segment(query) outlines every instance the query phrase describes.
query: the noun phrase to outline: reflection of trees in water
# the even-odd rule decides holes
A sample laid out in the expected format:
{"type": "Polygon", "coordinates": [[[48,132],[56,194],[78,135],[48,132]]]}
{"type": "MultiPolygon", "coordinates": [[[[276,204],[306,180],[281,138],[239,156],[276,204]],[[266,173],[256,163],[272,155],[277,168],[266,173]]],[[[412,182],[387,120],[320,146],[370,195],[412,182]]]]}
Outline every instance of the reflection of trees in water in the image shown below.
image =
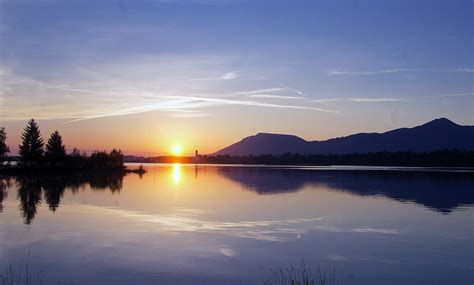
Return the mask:
{"type": "Polygon", "coordinates": [[[119,177],[113,176],[95,176],[90,178],[88,182],[92,190],[104,190],[108,189],[109,190],[113,193],[119,193],[122,188],[123,180],[123,176],[118,179],[117,178],[119,177]]]}
{"type": "Polygon", "coordinates": [[[51,179],[47,179],[43,184],[44,198],[49,207],[51,211],[55,212],[58,207],[59,207],[60,201],[62,197],[67,186],[67,182],[65,178],[60,176],[56,176],[51,179]]]}
{"type": "Polygon", "coordinates": [[[20,205],[19,207],[22,213],[22,215],[26,224],[30,224],[34,218],[37,212],[37,207],[41,202],[41,196],[42,188],[38,178],[25,178],[24,177],[16,179],[19,184],[18,192],[18,196],[20,200],[20,205]]]}
{"type": "MultiPolygon", "coordinates": [[[[119,192],[122,187],[124,174],[117,174],[76,175],[57,175],[53,174],[41,176],[27,176],[17,177],[16,181],[18,185],[18,195],[20,202],[20,208],[23,217],[26,224],[30,224],[37,212],[37,207],[41,202],[43,194],[46,203],[51,211],[56,211],[58,207],[66,189],[70,190],[74,195],[79,189],[83,189],[88,184],[92,190],[97,191],[108,190],[114,193],[119,192]]],[[[0,199],[0,206],[5,194],[1,194],[0,199]]],[[[2,186],[0,185],[0,191],[2,186]]],[[[7,188],[8,186],[3,187],[7,188]]]]}
{"type": "Polygon", "coordinates": [[[5,190],[11,186],[11,181],[8,177],[4,178],[5,177],[0,177],[0,212],[3,212],[3,200],[6,199],[8,192],[5,190]]]}

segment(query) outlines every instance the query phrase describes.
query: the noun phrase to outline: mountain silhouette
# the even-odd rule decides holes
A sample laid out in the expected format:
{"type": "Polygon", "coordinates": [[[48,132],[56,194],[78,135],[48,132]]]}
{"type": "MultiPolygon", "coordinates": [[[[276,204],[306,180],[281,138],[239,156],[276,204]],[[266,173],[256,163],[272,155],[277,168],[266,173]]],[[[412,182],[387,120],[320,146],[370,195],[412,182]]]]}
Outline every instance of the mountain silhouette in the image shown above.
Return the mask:
{"type": "Polygon", "coordinates": [[[240,141],[216,152],[212,155],[238,155],[242,156],[249,155],[278,155],[286,153],[311,154],[340,154],[363,153],[387,151],[389,152],[400,151],[404,151],[423,152],[447,149],[474,150],[474,126],[461,126],[445,118],[439,118],[422,125],[411,128],[401,128],[382,133],[359,133],[343,137],[335,138],[323,141],[307,141],[299,137],[292,135],[261,133],[253,136],[247,137],[240,141]]]}

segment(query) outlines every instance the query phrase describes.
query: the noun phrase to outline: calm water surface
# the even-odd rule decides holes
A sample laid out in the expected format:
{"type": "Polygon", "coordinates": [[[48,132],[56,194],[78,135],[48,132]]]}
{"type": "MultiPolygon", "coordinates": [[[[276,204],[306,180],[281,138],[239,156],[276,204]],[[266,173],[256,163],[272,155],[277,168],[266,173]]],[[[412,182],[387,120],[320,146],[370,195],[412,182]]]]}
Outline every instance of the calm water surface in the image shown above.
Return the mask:
{"type": "Polygon", "coordinates": [[[260,267],[275,268],[304,260],[308,266],[334,269],[344,284],[472,284],[474,258],[473,235],[474,173],[458,173],[407,171],[367,171],[363,168],[343,168],[339,170],[328,170],[324,168],[284,168],[176,165],[149,165],[146,175],[72,177],[0,178],[4,189],[0,197],[0,272],[3,273],[9,263],[16,264],[30,252],[30,271],[44,271],[46,281],[64,281],[79,284],[241,284],[257,284],[268,274],[260,267]]]}

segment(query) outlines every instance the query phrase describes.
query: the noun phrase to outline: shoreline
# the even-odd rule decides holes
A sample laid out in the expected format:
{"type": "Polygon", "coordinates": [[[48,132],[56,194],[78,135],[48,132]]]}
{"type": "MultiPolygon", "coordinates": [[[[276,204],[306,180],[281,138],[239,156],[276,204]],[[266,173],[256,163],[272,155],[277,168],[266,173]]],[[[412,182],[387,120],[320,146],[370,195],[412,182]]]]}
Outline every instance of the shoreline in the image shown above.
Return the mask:
{"type": "Polygon", "coordinates": [[[146,170],[139,168],[131,169],[126,167],[120,168],[95,168],[85,169],[63,168],[26,168],[14,166],[0,166],[0,175],[10,175],[14,176],[27,175],[54,174],[65,175],[67,174],[72,175],[124,175],[131,173],[135,173],[141,175],[147,172],[146,170]]]}
{"type": "Polygon", "coordinates": [[[0,166],[0,175],[14,176],[50,174],[67,175],[126,175],[132,173],[140,175],[147,173],[146,167],[159,166],[172,166],[177,164],[182,166],[221,167],[266,169],[285,170],[302,170],[325,171],[369,172],[413,172],[436,173],[455,173],[474,174],[474,167],[452,166],[403,166],[381,165],[320,165],[298,164],[255,164],[233,163],[207,163],[175,162],[124,162],[125,166],[122,168],[95,168],[85,169],[63,168],[25,168],[13,166],[0,166]]]}

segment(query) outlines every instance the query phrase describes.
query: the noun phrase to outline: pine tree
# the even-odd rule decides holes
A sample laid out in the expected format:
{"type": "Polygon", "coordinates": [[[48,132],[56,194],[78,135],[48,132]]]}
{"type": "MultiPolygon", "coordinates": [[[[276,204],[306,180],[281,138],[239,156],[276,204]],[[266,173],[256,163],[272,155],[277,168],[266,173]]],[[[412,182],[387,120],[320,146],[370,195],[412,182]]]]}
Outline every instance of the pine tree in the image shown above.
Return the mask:
{"type": "Polygon", "coordinates": [[[39,127],[33,118],[27,124],[21,137],[22,139],[22,143],[19,147],[19,153],[21,157],[20,162],[24,165],[31,165],[38,164],[42,160],[44,149],[43,150],[44,143],[40,133],[39,127]]]}
{"type": "Polygon", "coordinates": [[[6,158],[7,153],[9,153],[9,148],[6,144],[6,140],[7,136],[6,135],[5,128],[0,128],[0,162],[5,160],[6,158]]]}
{"type": "Polygon", "coordinates": [[[51,134],[51,136],[48,141],[46,147],[45,158],[46,156],[47,161],[54,165],[60,163],[65,160],[66,154],[66,149],[63,143],[62,137],[61,136],[57,130],[55,132],[51,134]]]}

